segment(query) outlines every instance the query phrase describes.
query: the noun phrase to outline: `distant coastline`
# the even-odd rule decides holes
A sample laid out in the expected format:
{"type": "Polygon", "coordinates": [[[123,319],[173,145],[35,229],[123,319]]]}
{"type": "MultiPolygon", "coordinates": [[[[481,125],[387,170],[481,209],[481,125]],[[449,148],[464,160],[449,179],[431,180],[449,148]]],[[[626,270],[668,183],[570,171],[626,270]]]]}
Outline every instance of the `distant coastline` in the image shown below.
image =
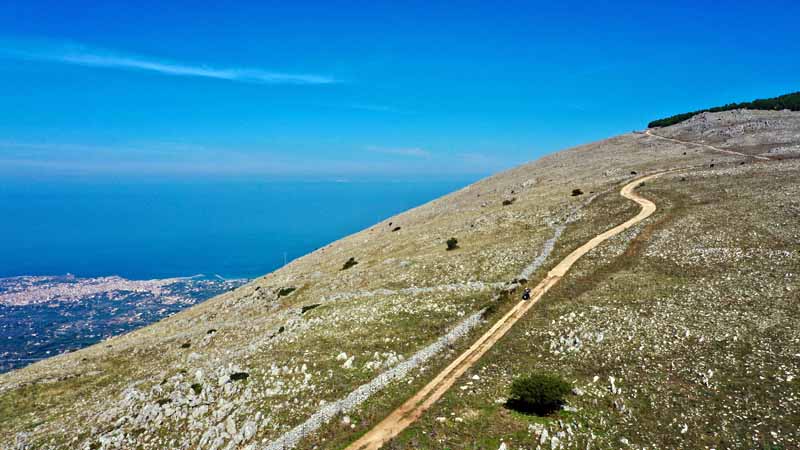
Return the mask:
{"type": "Polygon", "coordinates": [[[10,182],[0,187],[0,243],[0,277],[62,274],[68,272],[87,278],[115,275],[131,280],[166,279],[199,273],[216,274],[224,278],[253,278],[276,270],[285,263],[400,212],[410,209],[465,186],[474,180],[460,180],[398,183],[389,181],[344,183],[334,182],[217,181],[163,180],[140,184],[130,181],[52,181],[48,183],[10,182]]]}
{"type": "Polygon", "coordinates": [[[391,216],[466,186],[471,180],[440,182],[392,183],[367,182],[351,183],[255,182],[193,183],[165,182],[142,185],[54,183],[42,185],[6,185],[0,192],[0,216],[12,218],[0,223],[0,247],[9,250],[0,255],[0,343],[0,373],[61,353],[73,351],[150,324],[277,269],[285,263],[391,216]],[[212,275],[184,275],[201,272],[212,275]]]}
{"type": "Polygon", "coordinates": [[[94,344],[112,336],[124,333],[160,320],[188,307],[247,283],[249,279],[224,279],[217,275],[208,276],[200,275],[164,279],[132,280],[116,276],[83,278],[67,274],[60,276],[24,276],[0,278],[0,332],[4,337],[0,342],[0,373],[27,365],[50,356],[72,351],[94,344]]]}

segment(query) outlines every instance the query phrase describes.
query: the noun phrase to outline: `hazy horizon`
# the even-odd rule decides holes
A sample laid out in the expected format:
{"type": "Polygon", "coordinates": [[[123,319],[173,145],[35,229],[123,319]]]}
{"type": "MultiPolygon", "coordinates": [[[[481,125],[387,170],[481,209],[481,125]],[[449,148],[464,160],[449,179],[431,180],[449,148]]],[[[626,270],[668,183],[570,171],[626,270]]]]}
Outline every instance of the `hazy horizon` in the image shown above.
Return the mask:
{"type": "Polygon", "coordinates": [[[84,181],[52,181],[33,184],[5,183],[0,187],[0,240],[0,278],[33,275],[63,275],[69,272],[80,277],[98,277],[116,275],[131,279],[157,279],[204,274],[218,274],[226,278],[254,278],[280,268],[284,262],[292,260],[389,217],[453,191],[469,183],[473,179],[420,181],[415,183],[367,181],[357,182],[325,181],[320,182],[182,179],[178,180],[155,180],[145,183],[128,180],[84,181]]]}
{"type": "Polygon", "coordinates": [[[425,2],[395,4],[244,2],[231,9],[195,4],[189,9],[146,0],[139,2],[7,2],[0,6],[0,110],[0,176],[31,177],[120,176],[141,177],[280,177],[318,179],[369,177],[440,178],[488,175],[550,152],[644,127],[648,121],[667,115],[730,102],[777,95],[797,90],[800,44],[793,32],[800,7],[796,2],[751,3],[675,2],[653,5],[630,2],[596,5],[579,3],[511,2],[499,7],[479,2],[440,4],[425,2]]]}

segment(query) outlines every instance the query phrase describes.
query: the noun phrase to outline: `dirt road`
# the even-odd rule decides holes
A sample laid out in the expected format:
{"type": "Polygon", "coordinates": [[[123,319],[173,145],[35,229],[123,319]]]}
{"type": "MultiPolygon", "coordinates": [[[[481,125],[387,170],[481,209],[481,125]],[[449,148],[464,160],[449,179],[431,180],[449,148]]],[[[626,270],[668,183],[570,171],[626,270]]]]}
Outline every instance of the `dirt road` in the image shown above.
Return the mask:
{"type": "Polygon", "coordinates": [[[378,449],[386,442],[396,436],[417,419],[453,385],[460,376],[476,362],[553,286],[561,279],[578,259],[604,241],[620,233],[650,216],[657,209],[655,204],[635,193],[634,189],[642,183],[667,172],[663,172],[639,178],[625,185],[619,194],[639,204],[642,208],[636,216],[623,223],[596,236],[572,252],[550,271],[545,278],[532,291],[530,301],[521,301],[500,319],[467,350],[457,358],[424,387],[359,439],[346,448],[348,450],[365,450],[378,449]]]}
{"type": "Polygon", "coordinates": [[[730,150],[724,149],[707,144],[700,143],[688,141],[678,140],[680,139],[669,138],[652,133],[651,130],[646,130],[645,133],[646,135],[658,138],[672,142],[681,144],[701,146],[718,152],[734,155],[753,158],[761,160],[771,160],[770,158],[762,156],[756,155],[750,155],[730,150]]]}

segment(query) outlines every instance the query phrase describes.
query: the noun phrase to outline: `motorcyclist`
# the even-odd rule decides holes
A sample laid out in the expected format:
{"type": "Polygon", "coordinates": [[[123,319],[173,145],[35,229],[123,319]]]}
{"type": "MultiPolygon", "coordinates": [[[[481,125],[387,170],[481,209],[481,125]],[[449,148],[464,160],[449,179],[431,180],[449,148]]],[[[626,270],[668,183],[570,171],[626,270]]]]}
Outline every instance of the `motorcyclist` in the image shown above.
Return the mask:
{"type": "Polygon", "coordinates": [[[526,287],[523,292],[522,297],[523,300],[528,300],[530,299],[531,289],[527,287],[526,287]]]}

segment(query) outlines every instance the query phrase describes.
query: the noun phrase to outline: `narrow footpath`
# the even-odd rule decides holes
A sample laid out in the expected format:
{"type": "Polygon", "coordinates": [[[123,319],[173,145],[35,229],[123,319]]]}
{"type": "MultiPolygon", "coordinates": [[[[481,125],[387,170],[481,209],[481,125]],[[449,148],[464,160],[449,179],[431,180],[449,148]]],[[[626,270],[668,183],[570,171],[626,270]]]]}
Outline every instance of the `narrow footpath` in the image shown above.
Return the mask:
{"type": "Polygon", "coordinates": [[[512,309],[501,318],[467,350],[458,357],[425,386],[359,439],[347,447],[347,450],[371,450],[378,449],[414,422],[434,403],[472,366],[535,304],[541,299],[543,295],[563,277],[577,260],[606,240],[617,235],[652,215],[656,210],[655,204],[634,192],[635,188],[644,182],[669,172],[667,171],[639,178],[625,185],[620,191],[620,195],[639,204],[642,208],[636,216],[623,223],[596,236],[572,252],[550,271],[545,278],[532,290],[530,300],[517,303],[512,309]]]}

